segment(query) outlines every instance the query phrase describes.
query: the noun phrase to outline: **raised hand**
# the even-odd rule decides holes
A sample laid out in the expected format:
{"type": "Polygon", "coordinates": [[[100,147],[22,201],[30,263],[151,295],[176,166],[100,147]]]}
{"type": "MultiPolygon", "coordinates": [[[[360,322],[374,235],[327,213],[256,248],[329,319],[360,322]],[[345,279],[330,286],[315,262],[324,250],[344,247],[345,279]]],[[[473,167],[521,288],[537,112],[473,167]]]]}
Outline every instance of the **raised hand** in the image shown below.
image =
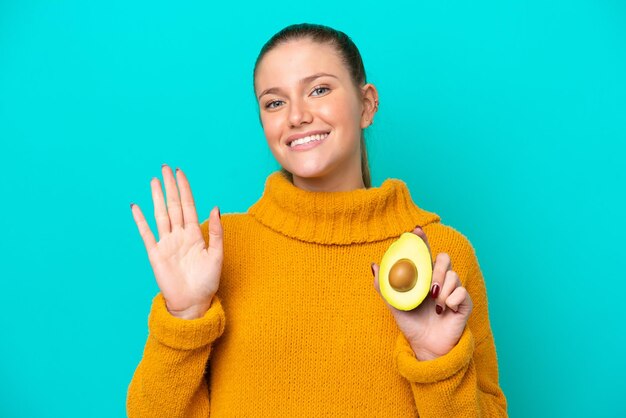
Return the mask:
{"type": "Polygon", "coordinates": [[[207,249],[199,224],[194,201],[189,183],[181,169],[176,170],[176,180],[170,167],[163,163],[162,170],[167,198],[167,207],[159,179],[155,177],[151,181],[152,198],[154,203],[154,211],[159,237],[158,243],[138,205],[131,203],[133,217],[146,248],[157,283],[166,302],[167,308],[171,314],[180,318],[191,319],[202,317],[207,311],[218,288],[223,259],[223,231],[218,207],[214,207],[209,216],[209,245],[207,249]]]}
{"type": "MultiPolygon", "coordinates": [[[[466,289],[462,286],[457,273],[452,270],[451,261],[449,255],[445,253],[439,253],[434,264],[430,298],[426,298],[419,306],[410,311],[398,310],[385,302],[393,315],[399,328],[410,344],[418,360],[430,360],[448,353],[458,342],[464,330],[473,306],[471,298],[466,289]]],[[[379,267],[376,263],[372,263],[372,271],[374,275],[374,286],[380,295],[378,277],[379,267]]],[[[421,228],[417,227],[412,232],[421,237],[431,250],[426,236],[421,228]]]]}

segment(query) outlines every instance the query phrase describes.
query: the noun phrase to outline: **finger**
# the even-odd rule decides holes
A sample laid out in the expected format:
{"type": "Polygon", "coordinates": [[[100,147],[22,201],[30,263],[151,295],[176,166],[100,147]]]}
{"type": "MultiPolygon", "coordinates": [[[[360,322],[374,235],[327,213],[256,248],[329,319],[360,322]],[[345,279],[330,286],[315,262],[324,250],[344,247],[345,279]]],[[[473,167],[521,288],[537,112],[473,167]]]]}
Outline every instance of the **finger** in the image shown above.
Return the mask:
{"type": "Polygon", "coordinates": [[[167,202],[167,209],[169,216],[172,231],[176,227],[183,227],[183,217],[179,194],[174,175],[171,169],[167,164],[162,164],[162,170],[166,192],[167,202]]]}
{"type": "Polygon", "coordinates": [[[451,269],[451,259],[447,253],[439,253],[436,258],[434,262],[432,277],[431,292],[431,296],[433,299],[437,299],[441,292],[445,278],[446,272],[451,269]]]}
{"type": "Polygon", "coordinates": [[[454,289],[454,290],[446,300],[445,303],[447,307],[455,312],[467,315],[472,311],[473,303],[469,294],[465,287],[459,286],[454,289]]]}
{"type": "Polygon", "coordinates": [[[460,280],[457,273],[452,270],[448,270],[445,275],[445,279],[442,285],[440,294],[437,299],[437,306],[441,306],[441,309],[437,308],[436,307],[437,313],[441,314],[445,311],[446,307],[446,301],[456,288],[461,286],[460,280]]]}
{"type": "Polygon", "coordinates": [[[159,239],[171,231],[170,219],[166,207],[162,187],[159,179],[155,177],[151,181],[151,186],[155,220],[156,220],[157,228],[159,236],[159,239]]]}
{"type": "Polygon", "coordinates": [[[132,214],[149,256],[150,256],[157,243],[153,234],[139,206],[133,203],[131,207],[132,214]]]}
{"type": "Polygon", "coordinates": [[[188,179],[181,169],[177,168],[176,171],[176,176],[178,183],[180,194],[181,205],[182,209],[184,226],[186,227],[190,225],[198,225],[198,218],[193,197],[188,179]]]}

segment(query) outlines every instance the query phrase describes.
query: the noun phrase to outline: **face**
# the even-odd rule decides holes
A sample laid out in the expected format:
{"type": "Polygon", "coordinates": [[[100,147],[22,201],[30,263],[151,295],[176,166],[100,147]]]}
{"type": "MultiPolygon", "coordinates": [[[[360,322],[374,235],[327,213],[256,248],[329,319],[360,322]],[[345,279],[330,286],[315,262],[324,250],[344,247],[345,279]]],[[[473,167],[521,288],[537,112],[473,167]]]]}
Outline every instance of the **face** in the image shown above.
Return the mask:
{"type": "Polygon", "coordinates": [[[332,45],[317,43],[308,39],[302,39],[281,44],[268,52],[258,64],[255,82],[255,91],[258,101],[262,126],[269,146],[274,156],[281,166],[293,174],[294,184],[333,184],[336,190],[342,182],[361,180],[360,138],[362,129],[370,125],[373,114],[369,102],[375,89],[370,85],[359,88],[353,83],[350,75],[338,52],[332,45]]]}

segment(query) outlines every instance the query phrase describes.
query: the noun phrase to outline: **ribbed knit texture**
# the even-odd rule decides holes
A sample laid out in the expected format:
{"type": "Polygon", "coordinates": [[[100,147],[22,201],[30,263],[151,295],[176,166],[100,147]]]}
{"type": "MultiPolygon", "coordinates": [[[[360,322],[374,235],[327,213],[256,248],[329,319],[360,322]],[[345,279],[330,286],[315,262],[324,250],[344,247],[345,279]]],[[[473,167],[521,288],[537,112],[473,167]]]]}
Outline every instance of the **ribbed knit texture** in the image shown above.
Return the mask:
{"type": "MultiPolygon", "coordinates": [[[[225,260],[218,295],[204,317],[187,321],[170,315],[160,292],[154,297],[148,322],[149,333],[143,355],[128,389],[127,410],[129,417],[417,417],[506,416],[506,401],[498,383],[496,352],[489,323],[484,281],[473,247],[463,234],[440,223],[440,217],[415,205],[403,181],[388,178],[380,187],[346,192],[319,193],[300,190],[279,172],[269,175],[263,196],[244,214],[223,214],[225,260]],[[431,361],[418,361],[373,284],[370,262],[379,262],[389,245],[403,232],[409,231],[420,224],[428,237],[434,257],[442,251],[450,254],[453,268],[472,297],[474,307],[467,326],[457,345],[446,355],[431,361]]],[[[208,243],[208,220],[200,224],[208,243]]]]}

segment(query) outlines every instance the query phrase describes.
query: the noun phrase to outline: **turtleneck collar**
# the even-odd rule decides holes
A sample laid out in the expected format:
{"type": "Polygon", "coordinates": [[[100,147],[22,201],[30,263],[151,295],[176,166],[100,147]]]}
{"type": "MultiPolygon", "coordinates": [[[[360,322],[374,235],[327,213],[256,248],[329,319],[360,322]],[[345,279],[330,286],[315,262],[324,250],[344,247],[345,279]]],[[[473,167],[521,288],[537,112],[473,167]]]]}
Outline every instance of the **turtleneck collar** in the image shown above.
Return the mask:
{"type": "Polygon", "coordinates": [[[304,241],[322,244],[335,244],[344,245],[379,241],[398,236],[403,232],[411,231],[417,225],[423,226],[440,220],[439,215],[423,210],[414,204],[405,183],[397,179],[387,179],[378,187],[338,192],[312,192],[297,188],[280,170],[268,175],[262,197],[248,209],[248,213],[264,225],[284,235],[304,241]]]}

